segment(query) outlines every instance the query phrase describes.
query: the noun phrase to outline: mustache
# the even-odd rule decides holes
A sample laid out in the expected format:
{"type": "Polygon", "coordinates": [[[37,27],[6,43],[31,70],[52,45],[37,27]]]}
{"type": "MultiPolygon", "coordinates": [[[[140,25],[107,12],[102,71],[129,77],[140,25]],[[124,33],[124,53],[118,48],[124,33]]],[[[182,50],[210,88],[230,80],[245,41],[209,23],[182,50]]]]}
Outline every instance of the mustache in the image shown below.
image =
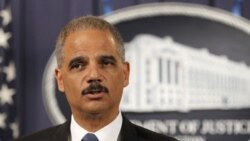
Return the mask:
{"type": "Polygon", "coordinates": [[[85,95],[91,93],[98,93],[102,92],[107,93],[109,92],[108,88],[102,85],[98,82],[94,82],[92,83],[88,86],[88,87],[83,90],[82,91],[82,95],[85,95]]]}

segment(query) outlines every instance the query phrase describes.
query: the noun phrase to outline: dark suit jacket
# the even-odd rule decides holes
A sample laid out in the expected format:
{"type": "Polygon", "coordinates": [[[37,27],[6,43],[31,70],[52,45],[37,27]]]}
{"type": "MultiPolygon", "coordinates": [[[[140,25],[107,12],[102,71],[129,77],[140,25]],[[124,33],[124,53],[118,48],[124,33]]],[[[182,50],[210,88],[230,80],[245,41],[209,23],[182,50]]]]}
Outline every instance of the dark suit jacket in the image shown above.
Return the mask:
{"type": "MultiPolygon", "coordinates": [[[[121,131],[120,136],[121,141],[177,141],[177,140],[171,137],[170,137],[156,133],[141,127],[134,124],[129,121],[123,116],[123,122],[121,131]]],[[[63,124],[53,127],[49,128],[31,135],[26,136],[18,139],[14,141],[68,141],[68,140],[70,136],[70,121],[68,121],[63,124]]]]}

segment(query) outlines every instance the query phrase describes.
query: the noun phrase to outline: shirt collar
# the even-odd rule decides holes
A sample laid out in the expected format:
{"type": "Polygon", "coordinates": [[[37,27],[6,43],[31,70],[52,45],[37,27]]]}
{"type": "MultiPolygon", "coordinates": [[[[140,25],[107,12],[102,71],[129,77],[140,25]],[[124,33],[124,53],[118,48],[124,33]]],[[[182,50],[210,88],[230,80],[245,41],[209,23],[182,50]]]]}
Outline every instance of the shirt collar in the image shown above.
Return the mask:
{"type": "MultiPolygon", "coordinates": [[[[122,124],[122,116],[120,111],[118,115],[111,123],[110,123],[104,127],[94,133],[100,141],[117,141],[121,128],[122,124]]],[[[71,141],[80,141],[85,134],[89,133],[89,132],[83,128],[77,123],[72,114],[71,121],[70,129],[71,131],[71,141]]]]}

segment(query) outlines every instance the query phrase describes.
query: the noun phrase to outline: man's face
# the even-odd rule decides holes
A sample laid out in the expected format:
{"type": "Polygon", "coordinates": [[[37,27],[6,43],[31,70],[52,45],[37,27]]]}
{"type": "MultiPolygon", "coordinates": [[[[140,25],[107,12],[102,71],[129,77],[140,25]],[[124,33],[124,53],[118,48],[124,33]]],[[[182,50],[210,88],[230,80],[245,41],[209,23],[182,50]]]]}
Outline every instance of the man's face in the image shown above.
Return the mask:
{"type": "Polygon", "coordinates": [[[98,114],[102,113],[109,114],[117,114],[119,109],[119,104],[121,99],[123,88],[128,85],[129,71],[129,64],[122,61],[121,56],[118,52],[116,43],[111,35],[108,31],[105,31],[93,29],[86,29],[84,30],[80,30],[72,33],[66,38],[63,50],[63,62],[61,67],[55,71],[57,81],[58,85],[60,91],[65,92],[66,96],[71,108],[73,115],[79,117],[82,113],[93,114],[98,114]]]}

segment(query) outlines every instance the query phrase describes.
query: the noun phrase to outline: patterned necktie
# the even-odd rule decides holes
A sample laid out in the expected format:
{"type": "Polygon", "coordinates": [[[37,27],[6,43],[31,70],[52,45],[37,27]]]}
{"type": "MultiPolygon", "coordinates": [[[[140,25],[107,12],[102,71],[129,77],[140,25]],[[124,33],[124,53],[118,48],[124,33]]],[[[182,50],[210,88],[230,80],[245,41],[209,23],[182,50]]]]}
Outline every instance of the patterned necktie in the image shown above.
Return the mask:
{"type": "Polygon", "coordinates": [[[83,137],[84,138],[80,141],[99,141],[97,137],[94,135],[96,134],[88,133],[83,137]]]}

